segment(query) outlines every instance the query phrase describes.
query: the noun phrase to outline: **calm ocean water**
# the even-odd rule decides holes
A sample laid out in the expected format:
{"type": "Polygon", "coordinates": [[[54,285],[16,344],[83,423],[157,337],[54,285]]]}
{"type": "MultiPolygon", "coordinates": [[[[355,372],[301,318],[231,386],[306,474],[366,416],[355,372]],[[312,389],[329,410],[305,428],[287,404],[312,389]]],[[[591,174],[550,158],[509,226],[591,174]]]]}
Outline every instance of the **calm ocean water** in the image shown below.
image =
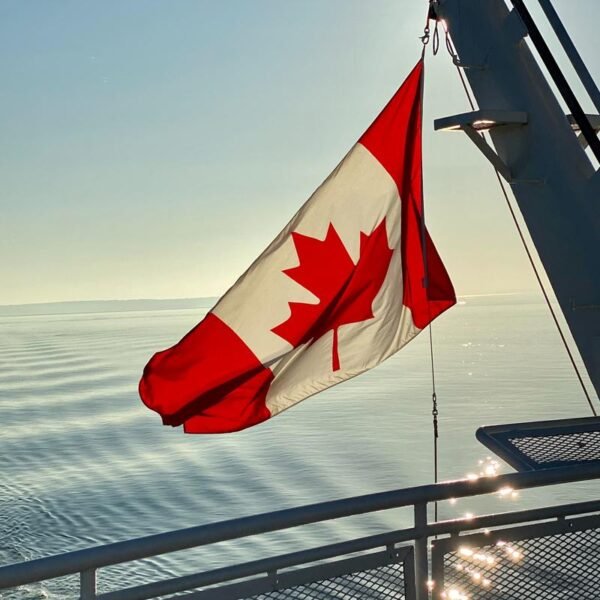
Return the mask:
{"type": "MultiPolygon", "coordinates": [[[[174,343],[200,319],[206,309],[191,309],[0,317],[0,565],[118,540],[309,503],[424,483],[432,480],[431,425],[431,386],[428,337],[423,334],[378,369],[312,398],[271,421],[244,432],[219,436],[185,436],[180,430],[161,426],[159,418],[140,404],[136,388],[142,368],[152,353],[174,343]]],[[[467,299],[434,323],[436,371],[441,417],[441,475],[448,480],[476,470],[488,453],[475,439],[475,429],[484,424],[590,415],[545,306],[534,296],[494,296],[467,299]]],[[[410,515],[403,510],[225,544],[100,571],[100,591],[245,560],[303,546],[410,524],[410,515]]],[[[597,497],[598,483],[524,492],[516,499],[465,500],[441,507],[441,517],[597,497]]],[[[0,598],[62,598],[77,584],[73,577],[2,594],[0,598]]]]}

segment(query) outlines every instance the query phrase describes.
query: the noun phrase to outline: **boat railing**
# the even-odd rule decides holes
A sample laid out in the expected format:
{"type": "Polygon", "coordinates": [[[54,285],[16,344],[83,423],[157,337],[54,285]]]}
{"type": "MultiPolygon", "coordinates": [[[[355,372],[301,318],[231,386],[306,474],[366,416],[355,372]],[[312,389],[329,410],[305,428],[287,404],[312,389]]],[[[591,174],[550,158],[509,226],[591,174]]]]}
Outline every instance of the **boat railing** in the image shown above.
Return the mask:
{"type": "Polygon", "coordinates": [[[421,600],[431,597],[454,600],[477,597],[472,592],[495,587],[503,592],[500,597],[547,597],[540,593],[523,595],[518,586],[523,585],[530,590],[547,576],[573,591],[577,578],[599,580],[600,514],[600,499],[591,501],[444,521],[429,522],[427,509],[433,502],[497,493],[500,488],[518,490],[600,478],[600,464],[592,464],[451,481],[354,497],[225,521],[128,540],[0,567],[0,590],[75,574],[80,578],[79,597],[83,600],[143,600],[176,594],[187,599],[238,599],[258,596],[265,600],[289,598],[401,598],[421,600]],[[412,527],[341,542],[102,593],[97,593],[96,573],[105,567],[230,540],[401,507],[413,507],[414,523],[412,527]],[[561,574],[539,566],[533,559],[542,551],[570,572],[561,574]],[[524,558],[524,546],[532,557],[527,569],[518,570],[517,566],[524,558]],[[573,554],[570,544],[579,544],[579,550],[588,543],[597,550],[573,554]],[[583,564],[574,564],[575,559],[587,561],[583,564]]]}

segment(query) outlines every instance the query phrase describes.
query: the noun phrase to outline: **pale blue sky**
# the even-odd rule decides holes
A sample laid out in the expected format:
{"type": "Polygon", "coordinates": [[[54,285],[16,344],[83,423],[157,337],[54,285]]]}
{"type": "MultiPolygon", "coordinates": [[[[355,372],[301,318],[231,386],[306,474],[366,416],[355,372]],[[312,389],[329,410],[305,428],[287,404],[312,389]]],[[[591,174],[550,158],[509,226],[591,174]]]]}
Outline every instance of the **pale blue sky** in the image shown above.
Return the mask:
{"type": "MultiPolygon", "coordinates": [[[[114,298],[163,298],[219,295],[227,289],[341,159],[418,60],[426,2],[418,0],[248,0],[242,1],[160,0],[47,1],[0,0],[0,130],[2,149],[0,156],[0,304],[114,298]]],[[[433,132],[433,118],[469,110],[455,72],[445,52],[427,62],[424,164],[429,227],[460,294],[531,290],[535,287],[490,167],[462,135],[433,132]]],[[[597,39],[598,5],[596,0],[554,0],[596,79],[600,73],[597,39]]]]}

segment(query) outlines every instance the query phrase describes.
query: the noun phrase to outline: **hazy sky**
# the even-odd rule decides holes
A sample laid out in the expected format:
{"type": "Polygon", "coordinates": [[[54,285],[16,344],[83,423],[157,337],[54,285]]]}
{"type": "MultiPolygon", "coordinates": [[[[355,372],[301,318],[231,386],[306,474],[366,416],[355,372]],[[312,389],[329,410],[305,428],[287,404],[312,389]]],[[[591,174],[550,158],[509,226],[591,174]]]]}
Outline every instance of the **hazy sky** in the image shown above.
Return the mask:
{"type": "MultiPolygon", "coordinates": [[[[190,297],[222,294],[270,241],[355,142],[418,59],[426,2],[418,0],[213,0],[69,0],[0,0],[0,144],[0,304],[89,299],[190,297]]],[[[433,133],[432,119],[469,109],[447,54],[427,59],[424,168],[428,226],[460,294],[533,290],[534,284],[490,167],[462,134],[433,133]]],[[[555,0],[555,4],[597,81],[600,71],[596,29],[600,10],[597,0],[555,0]]]]}

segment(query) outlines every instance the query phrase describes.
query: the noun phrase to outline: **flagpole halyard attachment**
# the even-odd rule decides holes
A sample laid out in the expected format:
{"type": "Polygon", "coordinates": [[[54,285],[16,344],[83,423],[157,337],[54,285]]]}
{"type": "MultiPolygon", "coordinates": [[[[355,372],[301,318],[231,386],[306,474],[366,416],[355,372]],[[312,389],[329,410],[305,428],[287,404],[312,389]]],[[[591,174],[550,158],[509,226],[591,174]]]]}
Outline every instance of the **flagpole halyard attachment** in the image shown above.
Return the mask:
{"type": "Polygon", "coordinates": [[[423,31],[423,35],[418,37],[422,43],[422,53],[421,58],[423,59],[425,55],[426,48],[429,43],[431,35],[431,31],[429,25],[429,20],[436,17],[431,15],[435,15],[431,5],[431,0],[428,8],[423,31]]]}
{"type": "Polygon", "coordinates": [[[424,58],[426,48],[431,39],[432,42],[432,52],[434,56],[437,55],[439,48],[439,33],[438,26],[439,22],[436,15],[435,6],[436,0],[430,0],[424,28],[423,35],[419,37],[423,45],[422,54],[422,58],[424,58]],[[430,20],[436,21],[432,34],[429,24],[430,20]]]}
{"type": "Polygon", "coordinates": [[[423,35],[419,37],[422,43],[422,47],[421,60],[423,60],[425,56],[426,48],[429,42],[430,38],[430,29],[427,23],[424,29],[423,35]]]}

